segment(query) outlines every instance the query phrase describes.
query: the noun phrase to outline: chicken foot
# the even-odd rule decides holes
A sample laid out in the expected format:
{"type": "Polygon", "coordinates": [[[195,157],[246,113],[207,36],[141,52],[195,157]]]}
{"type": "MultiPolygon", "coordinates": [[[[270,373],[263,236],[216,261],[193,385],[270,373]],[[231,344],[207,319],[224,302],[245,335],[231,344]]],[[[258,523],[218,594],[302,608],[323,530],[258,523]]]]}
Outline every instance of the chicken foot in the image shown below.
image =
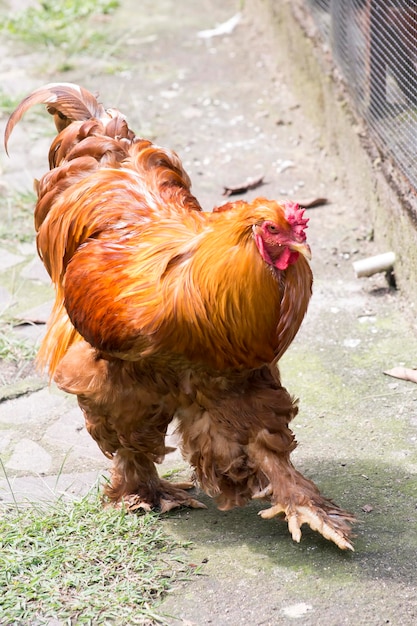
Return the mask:
{"type": "Polygon", "coordinates": [[[192,482],[185,482],[173,484],[166,480],[161,479],[159,484],[158,491],[159,502],[155,505],[151,505],[148,501],[143,499],[140,494],[133,494],[123,497],[123,503],[131,513],[141,509],[147,512],[153,510],[162,513],[168,512],[175,508],[183,507],[198,508],[208,508],[203,503],[189,496],[185,491],[196,487],[192,482]]]}
{"type": "Polygon", "coordinates": [[[126,506],[129,511],[134,512],[141,509],[147,512],[153,510],[164,513],[176,508],[185,506],[192,508],[207,508],[204,504],[189,495],[186,491],[194,487],[193,482],[172,483],[159,477],[153,461],[145,454],[125,449],[119,449],[114,457],[112,471],[111,482],[104,490],[108,500],[116,506],[126,506]]]}
{"type": "Polygon", "coordinates": [[[352,514],[341,509],[330,500],[322,496],[314,483],[301,475],[292,465],[288,458],[283,458],[264,451],[263,458],[261,462],[263,472],[270,481],[266,487],[260,491],[253,494],[253,499],[265,499],[270,500],[272,507],[260,511],[259,515],[264,519],[270,519],[283,514],[288,524],[289,531],[294,541],[301,542],[301,526],[306,523],[311,529],[318,532],[327,539],[333,542],[342,550],[354,550],[350,538],[352,533],[350,525],[356,521],[352,514]]]}
{"type": "MultiPolygon", "coordinates": [[[[350,514],[333,505],[331,511],[326,511],[324,507],[313,506],[309,505],[293,505],[273,504],[270,508],[260,511],[259,514],[263,519],[271,519],[284,513],[288,525],[289,531],[294,541],[300,542],[302,534],[301,527],[304,524],[308,524],[312,530],[319,532],[322,536],[329,540],[334,542],[340,549],[355,551],[349,539],[350,528],[346,522],[354,522],[355,518],[350,514]]],[[[256,499],[262,499],[267,496],[261,493],[253,496],[256,499]]]]}

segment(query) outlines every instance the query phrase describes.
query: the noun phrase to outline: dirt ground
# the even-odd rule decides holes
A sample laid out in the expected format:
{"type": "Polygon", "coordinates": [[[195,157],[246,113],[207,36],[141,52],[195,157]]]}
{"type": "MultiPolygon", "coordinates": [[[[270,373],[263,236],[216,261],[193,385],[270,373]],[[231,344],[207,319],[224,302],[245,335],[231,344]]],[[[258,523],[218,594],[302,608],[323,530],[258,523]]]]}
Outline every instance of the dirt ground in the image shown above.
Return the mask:
{"type": "MultiPolygon", "coordinates": [[[[359,517],[354,553],[347,555],[307,528],[299,545],[292,542],[284,522],[260,520],[260,504],[222,514],[203,496],[209,510],[173,513],[162,521],[170,532],[194,544],[190,555],[201,573],[192,580],[183,582],[161,605],[169,624],[222,626],[226,624],[360,626],[411,626],[417,622],[416,563],[417,536],[416,525],[417,487],[416,481],[417,393],[413,384],[383,376],[383,371],[397,365],[416,366],[417,336],[406,297],[391,289],[382,275],[360,280],[353,274],[352,261],[381,252],[372,241],[372,225],[362,201],[345,177],[346,155],[334,154],[305,113],[303,100],[292,91],[285,58],[279,57],[267,38],[243,10],[240,21],[230,34],[205,37],[200,33],[232,18],[239,10],[239,3],[231,0],[201,0],[196,4],[181,0],[122,0],[120,8],[102,23],[109,31],[110,43],[88,54],[42,50],[0,40],[0,82],[2,91],[17,99],[43,83],[64,80],[81,84],[100,95],[101,102],[124,111],[133,130],[178,152],[193,181],[193,190],[206,210],[225,201],[223,187],[239,186],[249,178],[265,177],[263,186],[244,195],[247,200],[261,194],[271,198],[303,201],[325,197],[329,203],[310,210],[308,237],[313,252],[314,296],[305,324],[281,364],[284,384],[300,399],[301,411],[293,426],[300,446],[294,454],[294,464],[318,484],[324,493],[359,517]]],[[[52,134],[52,120],[35,112],[19,125],[10,142],[10,159],[0,153],[3,193],[30,188],[32,179],[45,171],[47,150],[52,134]]],[[[16,314],[51,298],[48,286],[41,282],[17,297],[16,314]]],[[[0,271],[0,286],[8,290],[12,277],[0,271]]],[[[77,471],[76,458],[68,471],[77,471]]],[[[7,118],[0,118],[0,134],[7,118]]]]}

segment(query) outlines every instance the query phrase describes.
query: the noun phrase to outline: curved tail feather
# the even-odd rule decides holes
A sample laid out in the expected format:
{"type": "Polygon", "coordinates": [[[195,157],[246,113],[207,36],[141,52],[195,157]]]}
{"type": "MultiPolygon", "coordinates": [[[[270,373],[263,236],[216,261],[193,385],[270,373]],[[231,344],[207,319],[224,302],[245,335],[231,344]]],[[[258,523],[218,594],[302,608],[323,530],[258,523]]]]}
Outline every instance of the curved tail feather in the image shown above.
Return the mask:
{"type": "Polygon", "coordinates": [[[8,142],[13,129],[26,112],[33,106],[37,104],[43,104],[47,105],[48,112],[53,115],[56,127],[59,132],[74,121],[84,121],[94,118],[101,119],[104,117],[109,119],[113,116],[107,114],[104,108],[89,91],[73,83],[50,83],[34,91],[21,102],[12,114],[9,119],[6,126],[4,138],[4,145],[7,153],[8,151],[8,142]]]}

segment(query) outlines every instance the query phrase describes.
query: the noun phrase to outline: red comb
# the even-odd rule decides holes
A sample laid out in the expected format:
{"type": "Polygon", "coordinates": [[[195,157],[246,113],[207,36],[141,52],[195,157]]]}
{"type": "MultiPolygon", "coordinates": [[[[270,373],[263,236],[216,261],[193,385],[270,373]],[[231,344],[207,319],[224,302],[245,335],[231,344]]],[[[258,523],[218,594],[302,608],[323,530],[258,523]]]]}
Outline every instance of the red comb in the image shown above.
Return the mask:
{"type": "Polygon", "coordinates": [[[303,217],[305,209],[300,207],[297,203],[291,201],[287,201],[283,203],[285,211],[285,216],[293,231],[297,239],[304,241],[306,238],[305,230],[307,226],[309,219],[303,217]]]}

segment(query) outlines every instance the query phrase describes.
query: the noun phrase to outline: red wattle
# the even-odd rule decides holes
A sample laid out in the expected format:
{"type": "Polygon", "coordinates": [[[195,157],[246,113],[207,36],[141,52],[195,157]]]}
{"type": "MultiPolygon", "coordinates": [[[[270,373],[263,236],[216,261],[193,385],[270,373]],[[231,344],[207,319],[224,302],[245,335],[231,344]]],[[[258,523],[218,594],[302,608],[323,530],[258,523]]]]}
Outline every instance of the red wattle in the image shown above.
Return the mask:
{"type": "Polygon", "coordinates": [[[287,246],[283,251],[279,258],[274,263],[275,268],[282,271],[288,268],[289,265],[294,264],[297,260],[299,256],[299,252],[295,252],[290,250],[287,246]]]}

